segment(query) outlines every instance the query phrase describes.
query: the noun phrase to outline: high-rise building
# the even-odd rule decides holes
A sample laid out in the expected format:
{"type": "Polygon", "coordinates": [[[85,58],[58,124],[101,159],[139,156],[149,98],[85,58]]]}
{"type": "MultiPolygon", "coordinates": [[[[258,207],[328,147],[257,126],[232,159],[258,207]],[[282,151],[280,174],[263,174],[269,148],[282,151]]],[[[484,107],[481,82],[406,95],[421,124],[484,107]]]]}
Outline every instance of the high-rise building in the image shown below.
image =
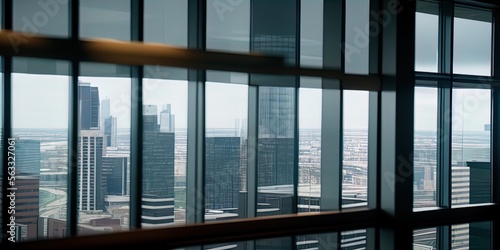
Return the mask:
{"type": "Polygon", "coordinates": [[[258,168],[258,176],[259,186],[288,185],[293,184],[293,179],[294,171],[293,173],[294,157],[295,156],[294,149],[295,149],[294,138],[260,138],[259,141],[258,168]]]}
{"type": "Polygon", "coordinates": [[[124,156],[102,156],[102,181],[101,186],[104,187],[105,192],[104,195],[127,195],[127,168],[128,158],[124,156]]]}
{"type": "Polygon", "coordinates": [[[40,140],[22,139],[18,139],[16,142],[16,168],[17,174],[23,176],[27,175],[40,177],[40,168],[41,164],[40,163],[41,159],[40,144],[40,140]]]}
{"type": "Polygon", "coordinates": [[[171,104],[167,104],[165,105],[164,105],[163,109],[160,113],[160,131],[163,132],[175,132],[175,116],[172,112],[171,108],[171,104]]]}
{"type": "Polygon", "coordinates": [[[112,116],[110,116],[104,119],[104,133],[106,140],[106,146],[112,147],[116,147],[117,145],[117,118],[112,116]]]}
{"type": "Polygon", "coordinates": [[[101,187],[102,175],[102,157],[106,146],[103,133],[100,129],[100,122],[99,118],[100,107],[99,92],[98,87],[91,86],[90,83],[80,83],[79,90],[79,102],[80,126],[78,172],[79,172],[78,207],[80,211],[104,210],[104,195],[101,187]]]}
{"type": "Polygon", "coordinates": [[[89,84],[91,83],[86,83],[80,82],[79,87],[79,103],[80,125],[80,130],[90,130],[99,129],[100,124],[99,121],[100,104],[98,87],[94,87],[89,84]]]}
{"type": "Polygon", "coordinates": [[[29,240],[36,239],[37,235],[37,223],[39,215],[39,207],[40,199],[39,192],[40,180],[39,176],[16,176],[15,185],[17,189],[15,192],[15,220],[16,224],[25,225],[25,229],[26,235],[22,238],[29,240]]]}
{"type": "Polygon", "coordinates": [[[223,209],[238,208],[239,191],[241,190],[240,173],[240,137],[207,137],[205,140],[206,149],[205,168],[205,209],[223,209]]]}
{"type": "Polygon", "coordinates": [[[160,226],[174,223],[174,193],[175,141],[175,134],[171,132],[161,132],[158,122],[157,105],[143,105],[143,174],[142,223],[144,227],[160,226]]]}
{"type": "Polygon", "coordinates": [[[102,132],[99,130],[81,130],[79,140],[79,151],[80,149],[79,158],[79,187],[78,191],[79,197],[79,202],[78,206],[80,211],[85,211],[104,210],[104,192],[102,189],[102,156],[105,151],[104,146],[104,138],[102,132]]]}
{"type": "Polygon", "coordinates": [[[117,118],[112,116],[110,112],[110,99],[106,98],[101,101],[101,106],[100,125],[104,132],[106,142],[106,146],[112,147],[116,147],[117,145],[117,118]]]}
{"type": "Polygon", "coordinates": [[[110,99],[106,97],[105,99],[101,100],[100,104],[101,106],[101,112],[100,116],[101,126],[102,128],[104,125],[105,120],[111,116],[110,109],[110,99]]]}
{"type": "Polygon", "coordinates": [[[16,204],[15,207],[15,215],[18,233],[17,236],[19,241],[30,240],[36,239],[37,233],[37,219],[39,216],[39,204],[40,198],[39,194],[40,180],[40,163],[41,159],[40,144],[40,140],[22,139],[16,139],[15,150],[15,162],[16,172],[14,181],[16,190],[14,196],[16,204]]]}

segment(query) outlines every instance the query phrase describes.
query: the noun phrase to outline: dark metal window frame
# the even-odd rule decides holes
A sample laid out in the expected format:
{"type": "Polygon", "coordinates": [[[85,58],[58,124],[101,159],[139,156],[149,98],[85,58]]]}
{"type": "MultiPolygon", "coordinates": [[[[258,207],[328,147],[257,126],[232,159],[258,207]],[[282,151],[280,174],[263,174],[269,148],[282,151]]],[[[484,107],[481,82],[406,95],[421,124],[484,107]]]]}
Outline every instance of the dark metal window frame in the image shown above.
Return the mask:
{"type": "MultiPolygon", "coordinates": [[[[79,1],[70,1],[70,38],[64,39],[34,36],[17,51],[10,44],[11,39],[21,39],[23,34],[12,32],[12,0],[3,0],[2,25],[4,29],[0,34],[0,54],[3,58],[3,99],[2,122],[3,148],[7,148],[6,139],[12,135],[11,91],[12,58],[18,56],[70,60],[72,81],[70,87],[68,150],[68,236],[77,236],[77,160],[78,116],[77,107],[79,62],[97,62],[130,65],[132,74],[132,93],[137,95],[132,103],[131,152],[131,229],[140,229],[142,185],[142,70],[145,64],[188,68],[188,127],[192,133],[188,135],[187,196],[187,225],[168,228],[83,237],[73,237],[57,240],[17,243],[16,248],[85,248],[109,245],[151,247],[161,244],[166,247],[177,247],[231,241],[239,241],[263,238],[369,228],[369,235],[376,235],[376,241],[370,241],[368,249],[409,249],[412,243],[413,229],[493,219],[500,200],[500,184],[493,180],[492,203],[474,205],[452,209],[449,204],[450,173],[440,168],[440,208],[413,212],[413,176],[404,176],[403,181],[387,182],[385,176],[401,177],[398,156],[410,155],[413,150],[413,97],[415,83],[419,80],[436,80],[444,84],[439,98],[441,118],[449,108],[449,92],[446,84],[449,80],[473,82],[478,80],[474,77],[450,74],[452,59],[441,60],[452,56],[452,29],[452,19],[440,18],[441,35],[440,74],[414,72],[414,44],[406,41],[414,39],[415,1],[398,1],[403,9],[383,30],[381,34],[370,33],[369,75],[357,75],[345,74],[343,53],[328,54],[331,49],[345,41],[343,33],[332,32],[333,25],[345,29],[345,1],[324,0],[324,40],[324,54],[324,69],[307,68],[285,65],[282,58],[206,51],[205,46],[206,18],[206,0],[188,0],[188,50],[159,45],[121,42],[79,40],[79,1]],[[248,218],[235,221],[203,224],[203,199],[204,118],[204,86],[206,70],[216,70],[266,74],[319,77],[323,79],[323,116],[341,127],[323,123],[322,139],[326,148],[342,156],[342,89],[369,90],[369,200],[367,208],[341,210],[341,204],[333,202],[320,213],[286,215],[256,218],[252,213],[256,208],[254,202],[248,204],[248,218]],[[331,14],[332,10],[341,10],[340,17],[331,14]]],[[[500,145],[500,84],[500,50],[493,50],[492,77],[483,78],[492,85],[492,180],[499,179],[500,145]]],[[[131,0],[132,41],[142,42],[144,0],[131,0]]],[[[258,86],[249,85],[249,134],[257,138],[258,86]]],[[[248,173],[249,195],[255,201],[257,184],[256,163],[249,161],[248,173]]],[[[387,11],[394,0],[370,0],[370,11],[387,11]]],[[[497,48],[500,25],[495,25],[499,10],[493,9],[493,46],[497,48]]],[[[341,177],[341,166],[322,172],[322,180],[341,177]]],[[[451,154],[444,145],[439,151],[440,166],[447,165],[451,154]]],[[[336,179],[327,189],[336,188],[331,198],[340,198],[341,186],[336,179]]],[[[445,18],[454,7],[453,3],[444,0],[441,12],[445,18]]],[[[341,164],[338,159],[324,157],[322,165],[341,164]]],[[[7,203],[2,204],[3,225],[7,224],[7,203]]],[[[498,221],[493,222],[493,232],[498,232],[498,221]]],[[[449,132],[450,125],[442,123],[440,127],[449,132]]],[[[3,181],[2,192],[6,194],[7,184],[3,181]]],[[[8,241],[2,240],[0,247],[8,246],[8,241]]],[[[376,16],[371,16],[370,21],[378,21],[376,16]]],[[[8,176],[4,166],[2,176],[8,176]]],[[[2,152],[5,166],[6,152],[2,152]]],[[[248,146],[257,147],[255,141],[248,146]]],[[[499,246],[495,238],[492,245],[499,246]]]]}

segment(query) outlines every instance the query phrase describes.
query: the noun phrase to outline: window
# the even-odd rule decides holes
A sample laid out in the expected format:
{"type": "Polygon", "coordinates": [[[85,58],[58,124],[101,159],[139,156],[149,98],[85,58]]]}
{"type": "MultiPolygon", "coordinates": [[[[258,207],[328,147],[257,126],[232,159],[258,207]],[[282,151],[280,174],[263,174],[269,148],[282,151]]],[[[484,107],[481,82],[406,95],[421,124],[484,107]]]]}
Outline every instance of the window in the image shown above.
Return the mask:
{"type": "MultiPolygon", "coordinates": [[[[2,249],[13,241],[38,249],[42,240],[74,236],[69,242],[77,247],[99,241],[127,247],[148,247],[153,242],[175,249],[197,245],[204,249],[253,249],[378,248],[389,245],[396,249],[492,248],[496,226],[490,221],[498,207],[498,116],[498,45],[497,4],[472,1],[419,1],[223,0],[191,1],[129,0],[29,1],[0,0],[2,23],[0,34],[1,77],[0,106],[2,117],[1,205],[2,249]],[[17,169],[16,225],[11,227],[8,170],[8,138],[16,139],[17,169]],[[139,240],[123,241],[118,232],[135,234],[134,230],[155,228],[139,240]]],[[[56,241],[45,242],[52,247],[68,247],[56,241]]]]}
{"type": "Polygon", "coordinates": [[[67,179],[68,122],[68,96],[70,79],[68,75],[69,71],[69,62],[61,61],[17,57],[13,59],[14,71],[12,75],[12,116],[13,138],[15,142],[15,163],[16,167],[15,184],[19,193],[16,198],[16,223],[22,224],[23,236],[19,241],[34,241],[39,237],[47,239],[54,238],[60,238],[66,236],[54,231],[61,228],[53,225],[57,222],[62,222],[66,220],[67,209],[66,205],[68,184],[67,179]],[[46,229],[38,235],[38,227],[41,222],[46,229]]]}
{"type": "MultiPolygon", "coordinates": [[[[116,232],[128,230],[130,190],[129,186],[130,156],[131,92],[131,80],[128,76],[130,71],[128,67],[108,64],[82,63],[80,69],[82,75],[78,78],[80,119],[79,134],[78,207],[78,234],[85,235],[109,232],[116,232]],[[95,75],[99,70],[101,77],[95,75]],[[86,76],[88,74],[93,74],[94,76],[86,76]]],[[[147,150],[145,159],[153,160],[155,155],[148,156],[155,150],[147,150]]],[[[145,174],[145,186],[155,179],[145,174]]],[[[145,163],[143,168],[147,171],[149,165],[145,163]]],[[[158,172],[156,176],[163,176],[158,172]]],[[[144,192],[150,190],[145,187],[144,192]]]]}
{"type": "Polygon", "coordinates": [[[414,198],[413,203],[415,208],[424,207],[434,207],[438,204],[436,203],[437,177],[437,158],[438,142],[437,138],[438,102],[437,88],[427,87],[415,87],[415,112],[414,153],[413,157],[414,169],[414,198]]]}

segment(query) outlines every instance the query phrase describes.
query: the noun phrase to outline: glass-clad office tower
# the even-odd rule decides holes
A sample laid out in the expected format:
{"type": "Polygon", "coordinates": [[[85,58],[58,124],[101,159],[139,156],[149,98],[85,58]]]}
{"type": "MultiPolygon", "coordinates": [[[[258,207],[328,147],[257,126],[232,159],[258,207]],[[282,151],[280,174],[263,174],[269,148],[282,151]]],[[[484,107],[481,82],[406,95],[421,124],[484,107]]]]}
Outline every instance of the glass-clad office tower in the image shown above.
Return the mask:
{"type": "Polygon", "coordinates": [[[20,248],[99,248],[101,242],[113,248],[218,249],[497,249],[498,220],[494,216],[499,209],[500,115],[500,24],[500,4],[492,0],[113,0],[41,0],[0,0],[0,137],[1,249],[19,244],[20,248]],[[42,240],[68,237],[64,242],[42,240]]]}
{"type": "Polygon", "coordinates": [[[174,148],[175,140],[174,133],[170,132],[161,132],[159,123],[157,105],[143,105],[143,111],[144,140],[143,149],[143,176],[144,180],[143,185],[143,191],[144,195],[142,201],[143,212],[142,215],[142,223],[144,227],[153,226],[160,226],[174,223],[174,148]]]}

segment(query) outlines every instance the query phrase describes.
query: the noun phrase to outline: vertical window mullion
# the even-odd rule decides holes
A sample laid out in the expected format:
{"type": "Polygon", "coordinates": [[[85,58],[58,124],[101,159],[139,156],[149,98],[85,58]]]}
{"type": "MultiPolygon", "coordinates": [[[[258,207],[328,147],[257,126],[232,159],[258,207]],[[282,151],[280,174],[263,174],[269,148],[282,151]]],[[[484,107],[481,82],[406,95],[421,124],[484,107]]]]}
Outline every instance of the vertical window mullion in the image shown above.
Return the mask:
{"type": "Polygon", "coordinates": [[[247,213],[245,218],[252,218],[257,216],[257,197],[258,175],[257,169],[258,163],[258,118],[258,114],[259,106],[258,108],[259,99],[258,86],[248,86],[248,123],[247,160],[247,207],[246,209],[247,213]]]}
{"type": "MultiPolygon", "coordinates": [[[[342,92],[339,80],[326,79],[322,79],[322,90],[321,149],[320,182],[320,211],[325,211],[340,210],[342,203],[342,167],[343,159],[342,155],[343,141],[342,135],[343,127],[342,115],[343,107],[342,92]]],[[[323,12],[323,67],[340,70],[343,72],[345,64],[344,55],[342,46],[345,41],[345,0],[340,1],[324,1],[323,12]]],[[[341,244],[341,232],[331,232],[331,233],[319,235],[319,243],[320,249],[327,249],[323,246],[329,247],[333,244],[335,248],[341,244]]]]}
{"type": "MultiPolygon", "coordinates": [[[[294,103],[294,139],[294,153],[293,186],[293,197],[291,207],[292,205],[292,213],[298,213],[298,199],[299,191],[298,193],[299,173],[299,110],[299,95],[300,77],[296,76],[295,78],[294,103]]],[[[300,68],[300,54],[301,56],[300,46],[301,34],[300,36],[301,22],[301,0],[296,0],[296,20],[295,29],[296,27],[295,36],[295,59],[296,57],[295,66],[300,68]]],[[[293,246],[296,246],[296,242],[293,242],[293,246]]],[[[293,240],[296,241],[296,237],[293,237],[293,240]]]]}
{"type": "MultiPolygon", "coordinates": [[[[343,143],[342,136],[342,92],[339,80],[323,79],[322,104],[321,157],[321,194],[320,203],[321,211],[325,211],[340,210],[341,206],[342,166],[342,147],[343,143]]],[[[344,54],[340,48],[345,41],[345,1],[324,1],[323,40],[323,67],[343,70],[345,65],[344,54]],[[341,32],[331,32],[336,30],[341,32]]]]}
{"type": "MultiPolygon", "coordinates": [[[[205,185],[204,184],[204,162],[205,154],[204,150],[205,146],[205,83],[206,75],[205,71],[201,70],[188,69],[188,121],[187,128],[188,134],[187,139],[186,202],[186,223],[188,224],[204,222],[205,185]]],[[[188,49],[205,50],[206,36],[206,1],[202,0],[188,0],[188,49]]]]}
{"type": "Polygon", "coordinates": [[[415,27],[416,1],[401,1],[395,6],[392,0],[382,0],[381,11],[391,14],[391,21],[383,26],[382,41],[383,52],[382,57],[382,85],[380,105],[380,167],[381,174],[380,187],[380,209],[389,216],[394,223],[394,228],[380,229],[380,243],[381,249],[412,249],[413,229],[408,226],[413,216],[413,174],[414,124],[415,48],[415,27]]]}
{"type": "MultiPolygon", "coordinates": [[[[79,128],[79,106],[79,87],[78,79],[80,71],[78,58],[74,58],[71,62],[71,82],[69,88],[69,112],[68,117],[69,121],[68,128],[68,177],[67,208],[67,218],[66,225],[68,229],[67,232],[67,236],[77,236],[78,210],[78,156],[79,152],[78,148],[79,128]]],[[[79,40],[79,1],[69,1],[70,29],[69,33],[71,41],[75,43],[79,40]]]]}
{"type": "MultiPolygon", "coordinates": [[[[8,186],[7,178],[8,174],[8,150],[4,150],[9,146],[7,138],[9,138],[12,134],[11,95],[12,97],[11,88],[12,56],[4,56],[3,59],[2,69],[3,73],[3,84],[2,99],[3,105],[2,116],[2,129],[1,140],[3,150],[1,151],[3,162],[1,163],[2,169],[2,176],[3,180],[1,180],[2,197],[0,199],[6,201],[7,190],[8,186]]],[[[1,24],[3,29],[12,29],[12,0],[4,0],[2,8],[2,17],[1,24]]],[[[2,234],[1,243],[8,242],[7,238],[8,238],[7,230],[4,230],[5,226],[10,222],[10,216],[8,212],[9,203],[5,202],[2,202],[1,214],[2,214],[2,234]]]]}
{"type": "MultiPolygon", "coordinates": [[[[492,203],[500,203],[500,87],[492,85],[491,90],[492,95],[491,98],[491,144],[491,166],[492,176],[491,180],[492,186],[492,203]]],[[[500,23],[498,23],[500,16],[500,11],[493,11],[493,28],[492,43],[493,47],[492,64],[492,76],[497,79],[500,74],[500,23]]],[[[495,219],[492,224],[491,236],[492,242],[492,249],[498,249],[500,245],[498,241],[498,237],[494,237],[494,235],[498,235],[500,231],[500,220],[495,219]]]]}
{"type": "MultiPolygon", "coordinates": [[[[438,67],[439,73],[448,74],[449,80],[440,81],[438,85],[438,107],[437,164],[437,204],[439,207],[450,208],[452,196],[452,171],[451,167],[452,147],[452,102],[453,48],[453,33],[454,7],[453,3],[445,2],[440,3],[439,14],[439,40],[438,67]]],[[[437,229],[437,245],[444,249],[449,249],[451,246],[451,226],[442,226],[437,229]]]]}
{"type": "MultiPolygon", "coordinates": [[[[131,124],[131,154],[130,159],[131,163],[130,176],[131,177],[130,184],[130,229],[140,229],[141,227],[142,208],[143,162],[143,91],[143,70],[144,66],[133,66],[131,69],[131,124]]],[[[144,0],[131,0],[131,41],[143,41],[144,35],[144,0]]]]}
{"type": "MultiPolygon", "coordinates": [[[[380,97],[378,92],[369,92],[369,99],[368,142],[368,160],[367,164],[368,170],[367,175],[368,185],[367,190],[368,208],[373,209],[378,209],[379,207],[380,195],[378,182],[379,176],[379,160],[378,156],[379,142],[379,109],[378,111],[380,97]]],[[[369,73],[373,75],[380,75],[380,54],[381,37],[380,33],[382,28],[376,15],[370,15],[369,22],[374,24],[380,29],[378,30],[370,29],[369,44],[369,73]]],[[[380,0],[370,0],[370,13],[378,13],[380,10],[380,0]]],[[[375,246],[368,246],[370,250],[375,246]]]]}

